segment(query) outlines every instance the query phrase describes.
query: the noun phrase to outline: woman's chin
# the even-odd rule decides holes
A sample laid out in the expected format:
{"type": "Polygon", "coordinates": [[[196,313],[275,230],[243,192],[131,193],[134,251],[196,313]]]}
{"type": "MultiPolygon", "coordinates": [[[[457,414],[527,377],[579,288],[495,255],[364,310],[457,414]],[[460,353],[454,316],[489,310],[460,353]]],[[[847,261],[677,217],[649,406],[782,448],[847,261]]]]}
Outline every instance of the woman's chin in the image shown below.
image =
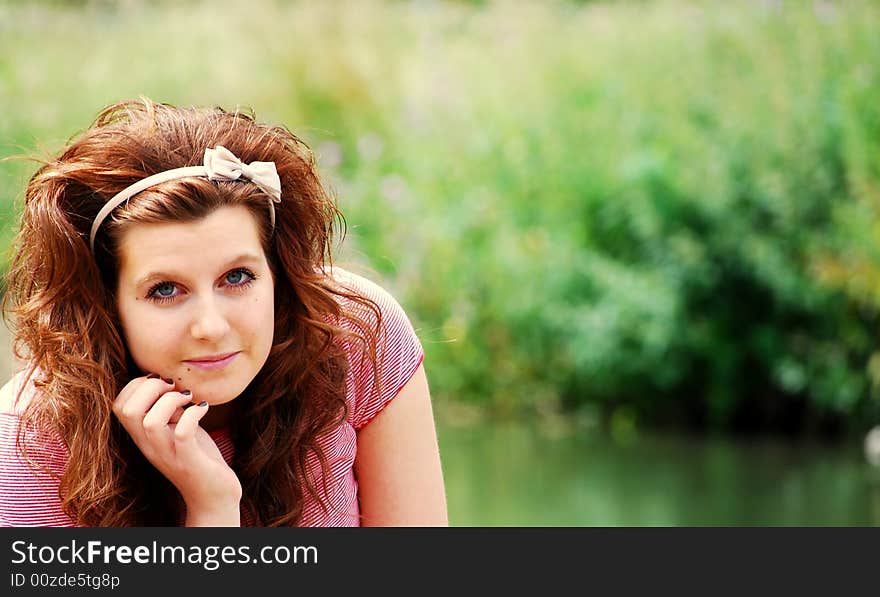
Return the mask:
{"type": "Polygon", "coordinates": [[[211,406],[215,406],[230,403],[243,392],[248,385],[246,384],[239,388],[226,383],[218,384],[194,383],[188,386],[183,382],[178,382],[177,386],[183,389],[189,389],[192,393],[194,403],[199,403],[205,401],[211,406]]]}

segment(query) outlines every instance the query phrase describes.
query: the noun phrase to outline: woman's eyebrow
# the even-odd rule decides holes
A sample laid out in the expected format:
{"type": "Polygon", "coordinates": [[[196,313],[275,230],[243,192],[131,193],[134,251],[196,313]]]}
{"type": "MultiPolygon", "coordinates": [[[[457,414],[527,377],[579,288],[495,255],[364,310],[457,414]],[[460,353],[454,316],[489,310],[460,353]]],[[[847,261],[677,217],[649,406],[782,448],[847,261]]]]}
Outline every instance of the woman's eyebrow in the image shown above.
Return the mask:
{"type": "MultiPolygon", "coordinates": [[[[135,283],[136,288],[151,282],[168,279],[176,279],[187,276],[171,271],[157,270],[146,274],[138,279],[135,283]]],[[[228,260],[217,269],[224,271],[237,264],[246,263],[250,264],[261,262],[263,258],[259,255],[251,252],[245,252],[234,257],[228,260]]]]}
{"type": "Polygon", "coordinates": [[[254,263],[262,261],[262,256],[258,254],[251,252],[245,252],[227,261],[220,269],[226,269],[235,265],[243,262],[247,262],[254,263]]]}

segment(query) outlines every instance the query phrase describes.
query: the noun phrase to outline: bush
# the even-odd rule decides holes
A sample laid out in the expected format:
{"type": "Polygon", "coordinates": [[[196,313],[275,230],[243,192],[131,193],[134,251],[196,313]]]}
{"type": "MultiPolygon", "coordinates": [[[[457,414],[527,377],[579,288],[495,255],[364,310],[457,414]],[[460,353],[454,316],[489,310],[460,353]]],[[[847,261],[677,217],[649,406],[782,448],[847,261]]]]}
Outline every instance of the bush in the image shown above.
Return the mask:
{"type": "MultiPolygon", "coordinates": [[[[821,429],[831,424],[865,429],[879,417],[880,356],[875,343],[880,295],[877,213],[880,175],[880,10],[875,4],[663,2],[637,3],[370,3],[348,12],[336,5],[252,3],[244,20],[233,3],[218,11],[216,2],[193,7],[162,3],[70,9],[6,6],[0,51],[11,58],[0,73],[0,101],[15,108],[0,123],[4,153],[81,128],[100,106],[141,93],[172,103],[252,105],[259,117],[285,123],[309,140],[351,226],[339,260],[372,267],[409,312],[425,344],[432,389],[439,405],[459,401],[507,414],[582,410],[643,423],[682,423],[723,428],[821,429]],[[173,44],[156,45],[157,29],[173,44]]],[[[11,216],[23,173],[19,165],[1,164],[3,203],[11,216]]]]}

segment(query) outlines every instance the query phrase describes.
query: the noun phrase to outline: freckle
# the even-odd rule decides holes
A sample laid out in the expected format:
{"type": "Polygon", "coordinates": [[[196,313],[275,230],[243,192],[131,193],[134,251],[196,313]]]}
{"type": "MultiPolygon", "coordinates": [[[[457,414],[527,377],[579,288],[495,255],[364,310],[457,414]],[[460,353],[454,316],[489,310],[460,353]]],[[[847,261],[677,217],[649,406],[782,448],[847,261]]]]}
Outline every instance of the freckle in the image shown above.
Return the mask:
{"type": "Polygon", "coordinates": [[[191,370],[188,366],[186,369],[187,372],[190,372],[191,370]]]}

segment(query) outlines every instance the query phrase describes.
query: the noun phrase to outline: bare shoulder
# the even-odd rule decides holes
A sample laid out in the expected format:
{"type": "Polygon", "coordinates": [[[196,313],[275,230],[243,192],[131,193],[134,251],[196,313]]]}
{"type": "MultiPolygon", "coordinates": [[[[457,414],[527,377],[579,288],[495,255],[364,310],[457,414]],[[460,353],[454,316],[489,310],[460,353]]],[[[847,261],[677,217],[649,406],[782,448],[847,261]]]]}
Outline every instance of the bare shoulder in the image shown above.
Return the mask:
{"type": "Polygon", "coordinates": [[[11,377],[0,389],[0,413],[11,413],[22,412],[28,401],[30,396],[29,392],[23,393],[20,401],[16,402],[20,389],[25,382],[28,372],[25,368],[11,377]]]}
{"type": "Polygon", "coordinates": [[[15,384],[16,375],[5,383],[0,391],[0,413],[9,413],[13,412],[14,393],[13,388],[15,384]]]}

